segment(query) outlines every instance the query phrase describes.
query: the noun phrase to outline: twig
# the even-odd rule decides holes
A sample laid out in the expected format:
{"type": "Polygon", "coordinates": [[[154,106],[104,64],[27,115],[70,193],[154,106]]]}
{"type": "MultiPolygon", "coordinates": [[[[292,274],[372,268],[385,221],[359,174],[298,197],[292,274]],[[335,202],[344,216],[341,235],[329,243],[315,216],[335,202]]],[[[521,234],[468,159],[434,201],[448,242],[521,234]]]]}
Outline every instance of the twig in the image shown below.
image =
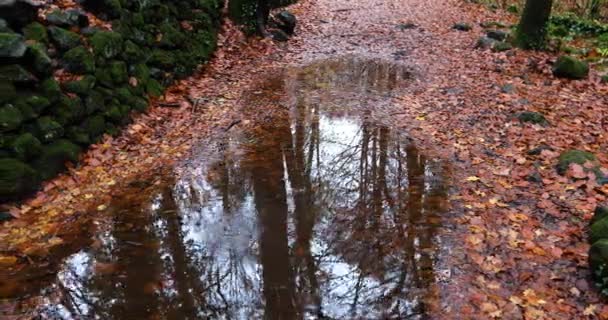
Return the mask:
{"type": "Polygon", "coordinates": [[[238,124],[242,122],[242,120],[238,119],[240,120],[236,120],[230,123],[230,125],[225,129],[223,130],[226,132],[228,131],[233,127],[238,124]]]}

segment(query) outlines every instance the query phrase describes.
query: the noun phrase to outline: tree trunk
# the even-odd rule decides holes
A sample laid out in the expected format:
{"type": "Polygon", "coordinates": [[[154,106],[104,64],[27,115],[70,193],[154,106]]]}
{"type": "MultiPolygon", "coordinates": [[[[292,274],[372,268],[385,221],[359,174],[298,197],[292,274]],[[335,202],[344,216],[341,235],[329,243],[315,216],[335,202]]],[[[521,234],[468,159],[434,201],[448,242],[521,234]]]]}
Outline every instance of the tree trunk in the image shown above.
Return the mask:
{"type": "Polygon", "coordinates": [[[546,34],[546,26],[550,16],[553,0],[527,0],[520,22],[517,29],[516,42],[519,47],[526,49],[540,49],[544,47],[546,34]]]}

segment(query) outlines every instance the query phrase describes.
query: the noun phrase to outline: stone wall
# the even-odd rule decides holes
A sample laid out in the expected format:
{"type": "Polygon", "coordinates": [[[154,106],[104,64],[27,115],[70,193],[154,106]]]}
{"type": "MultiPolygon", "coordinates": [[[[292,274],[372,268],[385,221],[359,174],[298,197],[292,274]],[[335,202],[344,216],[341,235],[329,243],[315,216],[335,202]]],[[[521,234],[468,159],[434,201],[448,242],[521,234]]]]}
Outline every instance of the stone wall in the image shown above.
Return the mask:
{"type": "Polygon", "coordinates": [[[0,202],[8,201],[35,191],[42,180],[53,177],[64,169],[66,161],[77,161],[80,152],[106,134],[114,135],[130,118],[130,113],[145,110],[148,105],[148,98],[161,95],[165,87],[177,79],[190,75],[199,64],[207,60],[215,48],[222,4],[220,0],[78,0],[81,8],[61,10],[41,6],[32,0],[0,0],[0,202]],[[95,24],[90,21],[94,14],[95,24]]]}

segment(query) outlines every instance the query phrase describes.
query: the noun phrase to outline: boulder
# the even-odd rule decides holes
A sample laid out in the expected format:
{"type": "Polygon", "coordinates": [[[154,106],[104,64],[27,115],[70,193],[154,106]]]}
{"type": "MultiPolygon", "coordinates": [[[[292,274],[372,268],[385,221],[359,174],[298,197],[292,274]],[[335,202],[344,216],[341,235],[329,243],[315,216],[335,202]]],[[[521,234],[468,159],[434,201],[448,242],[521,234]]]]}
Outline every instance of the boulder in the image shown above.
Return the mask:
{"type": "Polygon", "coordinates": [[[42,81],[39,88],[42,93],[49,101],[54,102],[58,101],[61,95],[61,89],[59,84],[54,78],[50,77],[42,81]]]}
{"type": "Polygon", "coordinates": [[[17,158],[23,161],[26,161],[33,158],[37,156],[41,153],[42,149],[42,145],[40,141],[36,137],[30,133],[24,133],[15,139],[12,144],[12,148],[13,152],[17,155],[17,158]]]}
{"type": "Polygon", "coordinates": [[[106,87],[110,88],[124,84],[128,81],[128,73],[127,68],[125,62],[116,60],[111,62],[104,68],[98,68],[95,74],[98,82],[106,87]]]}
{"type": "Polygon", "coordinates": [[[33,0],[0,0],[0,19],[5,20],[11,28],[17,30],[32,22],[37,18],[38,10],[41,2],[33,0]]]}
{"type": "Polygon", "coordinates": [[[66,126],[80,121],[85,116],[86,112],[81,100],[78,96],[70,97],[63,95],[58,103],[54,105],[52,109],[52,113],[56,122],[65,127],[66,126]]]}
{"type": "Polygon", "coordinates": [[[4,133],[5,132],[12,131],[18,129],[23,121],[23,117],[19,109],[14,106],[9,104],[2,107],[0,107],[0,132],[4,133]]]}
{"type": "Polygon", "coordinates": [[[78,46],[73,48],[66,52],[62,58],[62,64],[66,71],[77,74],[82,74],[91,73],[95,72],[95,60],[93,56],[84,46],[78,46]]]}
{"type": "Polygon", "coordinates": [[[52,72],[53,63],[51,59],[47,54],[47,51],[43,44],[39,43],[32,43],[27,45],[28,49],[26,53],[26,57],[28,61],[37,75],[46,76],[50,75],[52,72]]]}
{"type": "Polygon", "coordinates": [[[39,178],[35,171],[28,165],[18,160],[9,158],[2,158],[0,161],[0,202],[6,201],[22,194],[34,191],[36,186],[39,182],[39,178]]]}
{"type": "Polygon", "coordinates": [[[88,134],[83,128],[76,126],[71,126],[66,129],[66,138],[73,142],[85,147],[87,147],[91,142],[91,140],[88,134]]]}
{"type": "MultiPolygon", "coordinates": [[[[594,271],[594,276],[599,276],[595,272],[603,265],[605,266],[608,262],[608,239],[604,238],[594,242],[590,248],[589,253],[589,258],[588,256],[590,268],[594,271]]],[[[607,271],[606,269],[602,271],[607,271]]]]}
{"type": "Polygon", "coordinates": [[[586,151],[574,150],[569,150],[564,152],[560,155],[558,160],[558,164],[556,168],[560,175],[564,175],[568,170],[569,166],[573,163],[583,165],[587,162],[595,162],[596,158],[594,154],[586,151]]]}
{"type": "Polygon", "coordinates": [[[49,40],[47,31],[45,26],[38,22],[32,22],[23,28],[24,37],[28,40],[33,40],[41,43],[48,44],[49,40]]]}
{"type": "Polygon", "coordinates": [[[492,47],[492,51],[497,52],[502,52],[507,51],[513,49],[513,47],[511,43],[507,42],[496,42],[492,47]]]}
{"type": "Polygon", "coordinates": [[[24,69],[21,65],[15,64],[0,66],[0,81],[7,81],[15,83],[26,84],[30,84],[37,81],[36,77],[28,71],[24,69]]]}
{"type": "Polygon", "coordinates": [[[98,114],[88,118],[83,122],[82,127],[92,140],[95,141],[105,133],[106,129],[106,124],[105,119],[103,115],[98,114]]]}
{"type": "Polygon", "coordinates": [[[48,116],[44,116],[37,119],[34,126],[34,133],[39,140],[44,143],[48,143],[54,141],[63,136],[64,132],[63,127],[52,118],[48,116]]]}
{"type": "Polygon", "coordinates": [[[51,178],[65,169],[65,163],[69,161],[72,162],[76,162],[81,151],[80,147],[66,139],[61,139],[49,144],[43,146],[41,154],[34,163],[34,167],[39,171],[42,179],[46,179],[51,178]]]}
{"type": "Polygon", "coordinates": [[[478,39],[476,44],[475,47],[477,49],[489,49],[493,48],[497,41],[495,40],[484,36],[478,39]]]}
{"type": "Polygon", "coordinates": [[[289,35],[282,30],[278,29],[273,29],[269,31],[273,40],[280,42],[285,42],[289,40],[289,35]]]}
{"type": "Polygon", "coordinates": [[[486,36],[491,39],[493,39],[499,41],[504,41],[508,38],[509,34],[508,32],[500,30],[490,30],[486,32],[486,36]]]}
{"type": "Polygon", "coordinates": [[[518,114],[517,117],[518,120],[523,123],[529,123],[541,125],[546,125],[549,123],[548,122],[544,116],[537,112],[525,111],[518,114]]]}
{"type": "Polygon", "coordinates": [[[89,115],[95,112],[96,111],[104,109],[106,97],[99,90],[99,88],[96,89],[91,91],[86,97],[84,102],[85,104],[85,110],[87,115],[89,115]]]}
{"type": "Polygon", "coordinates": [[[26,51],[27,47],[22,36],[17,34],[11,33],[0,33],[0,58],[19,58],[23,57],[26,51]]]}
{"type": "Polygon", "coordinates": [[[589,67],[587,63],[570,56],[560,56],[556,62],[553,67],[553,74],[557,77],[572,79],[583,79],[587,78],[589,71],[589,67]]]}
{"type": "Polygon", "coordinates": [[[154,97],[158,97],[162,95],[164,91],[164,89],[161,84],[157,81],[153,79],[150,79],[150,80],[146,82],[146,93],[151,96],[154,97]]]}
{"type": "Polygon", "coordinates": [[[603,218],[608,217],[608,207],[602,206],[597,206],[594,212],[594,215],[590,223],[591,224],[603,219],[603,218]]]}
{"type": "Polygon", "coordinates": [[[289,35],[293,35],[296,27],[297,21],[296,17],[291,12],[284,10],[275,15],[274,17],[276,21],[277,25],[277,27],[289,35]]]}
{"type": "Polygon", "coordinates": [[[108,31],[101,31],[96,33],[90,38],[90,42],[93,49],[93,53],[97,56],[102,57],[106,59],[110,59],[120,54],[123,50],[123,37],[119,33],[108,31]]]}
{"type": "Polygon", "coordinates": [[[0,80],[0,104],[11,100],[16,97],[17,94],[15,86],[11,83],[12,82],[0,80]]]}
{"type": "Polygon", "coordinates": [[[455,23],[452,28],[455,30],[462,31],[466,32],[472,30],[472,28],[469,24],[463,23],[455,23]]]}
{"type": "Polygon", "coordinates": [[[67,92],[74,93],[83,96],[85,96],[89,94],[95,85],[96,81],[95,77],[91,75],[87,75],[82,78],[78,80],[68,81],[62,84],[67,92]]]}
{"type": "Polygon", "coordinates": [[[47,14],[46,18],[49,23],[62,27],[71,27],[75,26],[80,27],[85,27],[89,25],[89,20],[87,16],[83,11],[79,9],[75,9],[61,10],[57,9],[47,14]]]}
{"type": "MultiPolygon", "coordinates": [[[[92,12],[101,17],[102,19],[109,20],[120,17],[121,12],[123,11],[122,6],[120,0],[76,0],[76,2],[82,5],[85,10],[92,12]]],[[[146,6],[149,1],[146,1],[141,3],[146,6]]],[[[153,3],[156,1],[150,1],[153,3]]]]}
{"type": "Polygon", "coordinates": [[[67,51],[77,46],[81,45],[81,40],[78,34],[62,28],[54,26],[47,28],[54,43],[60,51],[67,51]]]}

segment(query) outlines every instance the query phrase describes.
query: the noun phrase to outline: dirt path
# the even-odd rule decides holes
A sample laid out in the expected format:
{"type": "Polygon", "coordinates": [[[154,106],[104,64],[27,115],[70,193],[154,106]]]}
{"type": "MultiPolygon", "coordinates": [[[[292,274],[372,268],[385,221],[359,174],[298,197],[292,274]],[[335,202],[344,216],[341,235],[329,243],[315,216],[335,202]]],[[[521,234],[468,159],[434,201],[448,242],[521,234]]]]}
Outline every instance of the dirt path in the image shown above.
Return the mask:
{"type": "MultiPolygon", "coordinates": [[[[480,21],[509,21],[510,17],[489,14],[480,7],[455,1],[391,0],[342,1],[328,0],[308,0],[294,6],[293,11],[300,20],[297,34],[288,45],[244,40],[229,27],[216,58],[202,73],[184,81],[172,88],[163,101],[141,116],[120,136],[93,147],[86,155],[82,166],[45,185],[45,192],[13,211],[22,217],[3,225],[0,231],[0,265],[10,267],[0,280],[7,279],[34,264],[41,263],[61,245],[69,244],[70,235],[78,231],[96,210],[102,211],[111,198],[125,187],[158,175],[186,157],[195,142],[209,133],[228,129],[240,120],[237,108],[242,91],[251,85],[253,80],[283,66],[303,64],[327,57],[354,55],[397,61],[413,68],[416,79],[399,98],[402,104],[385,111],[393,117],[394,125],[409,131],[419,148],[453,162],[455,183],[452,198],[452,216],[446,217],[443,256],[437,268],[441,277],[439,303],[434,311],[437,319],[564,319],[595,318],[604,313],[598,297],[587,280],[586,257],[588,248],[583,231],[596,204],[605,201],[603,190],[589,183],[576,183],[557,175],[553,167],[558,153],[569,148],[586,149],[597,154],[601,163],[607,166],[605,129],[602,125],[607,88],[598,84],[595,73],[590,81],[572,82],[555,80],[550,74],[549,55],[524,52],[493,53],[472,49],[481,32],[480,21]],[[551,125],[547,127],[522,125],[512,120],[514,114],[524,110],[538,111],[545,114],[551,125]],[[475,25],[473,31],[466,33],[452,30],[452,24],[462,21],[475,25]],[[541,143],[549,144],[555,150],[532,156],[526,153],[541,143]],[[536,170],[542,178],[542,182],[528,182],[525,177],[536,170]],[[505,93],[500,88],[508,83],[514,86],[513,92],[505,93]],[[414,23],[414,28],[405,28],[406,23],[414,23]],[[185,102],[184,95],[196,102],[185,102]],[[182,107],[166,108],[174,103],[182,107]]],[[[7,280],[0,287],[5,293],[14,290],[7,280]]]]}

